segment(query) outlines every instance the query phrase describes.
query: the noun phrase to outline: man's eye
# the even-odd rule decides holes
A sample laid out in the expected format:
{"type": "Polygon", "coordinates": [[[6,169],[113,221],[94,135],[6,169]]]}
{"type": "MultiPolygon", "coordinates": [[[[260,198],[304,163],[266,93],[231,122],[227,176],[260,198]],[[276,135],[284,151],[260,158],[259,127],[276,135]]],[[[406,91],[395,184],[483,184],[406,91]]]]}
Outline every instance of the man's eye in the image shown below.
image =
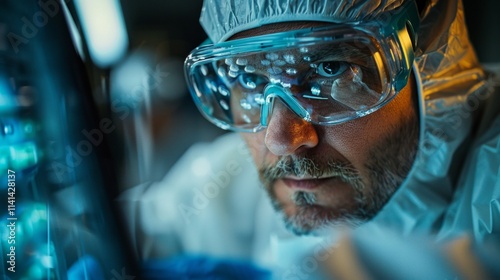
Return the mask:
{"type": "Polygon", "coordinates": [[[318,65],[317,68],[317,73],[322,76],[327,77],[335,77],[340,75],[346,71],[348,69],[349,65],[348,63],[341,61],[326,61],[328,62],[323,62],[318,65]]]}
{"type": "Polygon", "coordinates": [[[265,79],[259,75],[253,74],[249,74],[243,73],[238,76],[238,79],[240,83],[244,88],[249,89],[254,89],[263,84],[267,83],[266,79],[265,79]]]}

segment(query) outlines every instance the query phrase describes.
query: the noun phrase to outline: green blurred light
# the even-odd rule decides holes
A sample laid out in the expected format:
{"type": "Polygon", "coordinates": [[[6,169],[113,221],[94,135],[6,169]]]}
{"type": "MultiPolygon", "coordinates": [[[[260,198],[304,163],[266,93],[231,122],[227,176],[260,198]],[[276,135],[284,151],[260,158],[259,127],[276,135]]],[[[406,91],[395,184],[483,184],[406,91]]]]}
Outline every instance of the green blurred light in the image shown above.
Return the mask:
{"type": "Polygon", "coordinates": [[[11,168],[17,170],[22,170],[29,167],[36,165],[38,162],[38,157],[37,148],[34,142],[25,142],[27,143],[18,144],[14,146],[10,146],[10,156],[11,168]]]}

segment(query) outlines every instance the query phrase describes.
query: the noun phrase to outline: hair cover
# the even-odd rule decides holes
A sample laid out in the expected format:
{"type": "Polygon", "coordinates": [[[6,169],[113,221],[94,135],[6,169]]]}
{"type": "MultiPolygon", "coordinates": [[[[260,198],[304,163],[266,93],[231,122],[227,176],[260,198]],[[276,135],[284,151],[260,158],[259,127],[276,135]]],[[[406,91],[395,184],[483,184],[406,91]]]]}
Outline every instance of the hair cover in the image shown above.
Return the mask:
{"type": "Polygon", "coordinates": [[[371,18],[375,18],[381,13],[392,10],[400,6],[404,0],[369,1],[363,0],[344,1],[346,0],[206,0],[203,5],[200,22],[211,40],[215,43],[221,42],[241,31],[261,26],[267,24],[291,21],[319,21],[337,23],[341,22],[362,20],[371,18]]]}

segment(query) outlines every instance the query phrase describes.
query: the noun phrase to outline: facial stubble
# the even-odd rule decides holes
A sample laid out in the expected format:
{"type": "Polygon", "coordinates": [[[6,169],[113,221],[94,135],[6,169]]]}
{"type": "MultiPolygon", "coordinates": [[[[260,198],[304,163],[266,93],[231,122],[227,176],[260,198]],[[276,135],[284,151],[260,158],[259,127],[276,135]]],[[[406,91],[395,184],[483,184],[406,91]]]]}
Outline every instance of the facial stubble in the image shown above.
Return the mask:
{"type": "Polygon", "coordinates": [[[397,128],[376,144],[370,151],[365,167],[368,172],[369,186],[364,183],[355,167],[349,162],[328,161],[324,163],[319,159],[291,156],[281,157],[275,165],[265,166],[259,170],[261,181],[269,195],[275,210],[282,214],[286,227],[297,235],[309,234],[321,228],[338,227],[356,227],[372,219],[384,206],[404,181],[412,166],[417,151],[419,130],[416,116],[411,116],[397,128]],[[353,190],[355,207],[351,209],[337,209],[333,210],[316,205],[319,196],[315,192],[295,191],[289,199],[294,203],[297,212],[292,216],[287,216],[284,212],[284,206],[278,201],[274,188],[275,182],[286,176],[292,176],[301,177],[306,176],[315,178],[328,177],[336,177],[350,186],[353,190]]]}

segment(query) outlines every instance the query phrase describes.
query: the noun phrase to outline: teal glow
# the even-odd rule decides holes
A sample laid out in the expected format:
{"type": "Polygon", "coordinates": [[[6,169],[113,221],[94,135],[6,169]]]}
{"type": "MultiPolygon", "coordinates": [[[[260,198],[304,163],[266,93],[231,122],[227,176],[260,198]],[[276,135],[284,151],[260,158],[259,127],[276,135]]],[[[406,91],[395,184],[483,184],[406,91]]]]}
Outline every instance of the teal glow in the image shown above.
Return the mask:
{"type": "Polygon", "coordinates": [[[17,102],[12,95],[11,90],[8,84],[8,82],[0,77],[0,112],[4,111],[8,111],[16,107],[17,106],[17,102]]]}

